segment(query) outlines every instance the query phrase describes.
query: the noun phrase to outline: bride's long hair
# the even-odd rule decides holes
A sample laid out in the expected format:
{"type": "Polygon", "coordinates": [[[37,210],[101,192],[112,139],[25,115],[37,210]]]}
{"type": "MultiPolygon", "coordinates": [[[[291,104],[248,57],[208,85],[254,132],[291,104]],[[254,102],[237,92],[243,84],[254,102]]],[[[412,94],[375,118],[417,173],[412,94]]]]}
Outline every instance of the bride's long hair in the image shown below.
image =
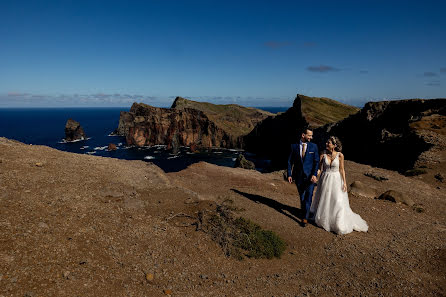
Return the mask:
{"type": "Polygon", "coordinates": [[[330,136],[328,140],[334,145],[335,145],[335,146],[334,150],[338,152],[342,152],[342,144],[338,137],[334,136],[330,136]]]}

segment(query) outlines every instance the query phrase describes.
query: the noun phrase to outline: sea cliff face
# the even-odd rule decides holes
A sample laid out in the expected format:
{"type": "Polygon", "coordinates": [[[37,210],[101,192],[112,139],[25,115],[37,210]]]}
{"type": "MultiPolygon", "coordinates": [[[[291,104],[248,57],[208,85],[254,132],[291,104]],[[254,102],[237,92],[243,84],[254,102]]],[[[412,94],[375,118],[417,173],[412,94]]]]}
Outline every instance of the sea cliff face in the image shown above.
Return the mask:
{"type": "Polygon", "coordinates": [[[445,119],[446,111],[446,99],[412,99],[408,100],[368,102],[361,111],[343,120],[333,124],[329,124],[315,130],[315,140],[321,148],[325,147],[324,143],[330,134],[339,137],[343,144],[343,149],[347,159],[362,163],[403,172],[414,167],[421,154],[427,151],[442,141],[435,141],[440,135],[441,127],[429,122],[430,118],[438,122],[445,119]]]}
{"type": "Polygon", "coordinates": [[[181,110],[164,108],[157,108],[141,103],[134,103],[129,112],[121,112],[117,134],[121,135],[126,137],[127,145],[148,146],[159,144],[164,144],[172,147],[197,145],[201,147],[211,147],[238,148],[242,147],[242,142],[239,137],[235,137],[229,134],[210,120],[204,112],[194,109],[185,108],[181,110]]]}
{"type": "Polygon", "coordinates": [[[300,136],[303,128],[309,125],[303,114],[301,109],[302,101],[300,95],[297,95],[292,106],[285,112],[279,114],[274,117],[269,117],[256,125],[254,129],[249,134],[244,137],[245,148],[247,151],[252,152],[271,160],[271,169],[282,169],[286,166],[291,144],[296,142],[300,136]]]}

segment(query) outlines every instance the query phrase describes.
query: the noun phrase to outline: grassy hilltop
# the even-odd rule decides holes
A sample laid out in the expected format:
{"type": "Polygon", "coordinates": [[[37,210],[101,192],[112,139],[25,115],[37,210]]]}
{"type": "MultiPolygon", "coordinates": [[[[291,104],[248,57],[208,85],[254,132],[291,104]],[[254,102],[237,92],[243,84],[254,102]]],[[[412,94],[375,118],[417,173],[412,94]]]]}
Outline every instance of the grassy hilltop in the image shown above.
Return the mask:
{"type": "Polygon", "coordinates": [[[269,116],[275,115],[272,113],[254,108],[241,106],[235,104],[219,105],[206,102],[199,102],[177,97],[171,107],[180,110],[188,108],[199,110],[205,113],[210,119],[227,132],[236,137],[248,134],[253,129],[256,124],[269,116]]]}
{"type": "Polygon", "coordinates": [[[310,97],[302,95],[299,95],[302,101],[301,109],[304,116],[311,126],[316,127],[322,126],[326,124],[336,122],[341,120],[359,111],[360,109],[356,107],[341,103],[335,100],[323,97],[310,97]]]}

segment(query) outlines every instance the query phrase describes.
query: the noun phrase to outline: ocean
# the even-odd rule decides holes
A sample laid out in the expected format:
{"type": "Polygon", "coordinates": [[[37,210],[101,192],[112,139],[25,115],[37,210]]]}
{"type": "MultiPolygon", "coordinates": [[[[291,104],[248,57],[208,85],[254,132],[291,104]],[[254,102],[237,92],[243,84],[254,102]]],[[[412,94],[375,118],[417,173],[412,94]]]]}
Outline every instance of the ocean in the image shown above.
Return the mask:
{"type": "MultiPolygon", "coordinates": [[[[120,111],[128,111],[130,108],[0,108],[0,136],[16,140],[28,144],[48,146],[60,150],[74,153],[95,155],[99,156],[131,160],[141,160],[154,163],[166,172],[179,171],[194,163],[203,161],[222,166],[233,167],[238,154],[243,153],[247,159],[254,161],[258,170],[262,171],[268,165],[268,160],[261,159],[250,153],[237,150],[219,149],[210,149],[209,151],[191,154],[187,148],[181,148],[179,154],[175,155],[170,154],[163,146],[141,147],[126,147],[125,137],[109,135],[118,127],[120,111]],[[81,141],[67,143],[63,141],[65,124],[69,118],[78,121],[84,129],[88,139],[81,141]],[[118,149],[114,151],[107,151],[108,143],[115,143],[118,149]]],[[[274,113],[286,111],[286,107],[261,107],[261,109],[274,113]]]]}

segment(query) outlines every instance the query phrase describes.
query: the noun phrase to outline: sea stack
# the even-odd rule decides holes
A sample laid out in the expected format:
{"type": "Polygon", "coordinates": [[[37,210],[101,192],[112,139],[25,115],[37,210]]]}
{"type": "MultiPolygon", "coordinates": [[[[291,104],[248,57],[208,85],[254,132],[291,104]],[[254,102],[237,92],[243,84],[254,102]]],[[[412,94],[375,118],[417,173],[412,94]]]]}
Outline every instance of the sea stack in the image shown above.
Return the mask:
{"type": "Polygon", "coordinates": [[[65,127],[65,140],[67,141],[71,141],[82,140],[86,139],[86,135],[83,129],[80,125],[80,123],[70,118],[70,119],[67,120],[65,127]]]}

